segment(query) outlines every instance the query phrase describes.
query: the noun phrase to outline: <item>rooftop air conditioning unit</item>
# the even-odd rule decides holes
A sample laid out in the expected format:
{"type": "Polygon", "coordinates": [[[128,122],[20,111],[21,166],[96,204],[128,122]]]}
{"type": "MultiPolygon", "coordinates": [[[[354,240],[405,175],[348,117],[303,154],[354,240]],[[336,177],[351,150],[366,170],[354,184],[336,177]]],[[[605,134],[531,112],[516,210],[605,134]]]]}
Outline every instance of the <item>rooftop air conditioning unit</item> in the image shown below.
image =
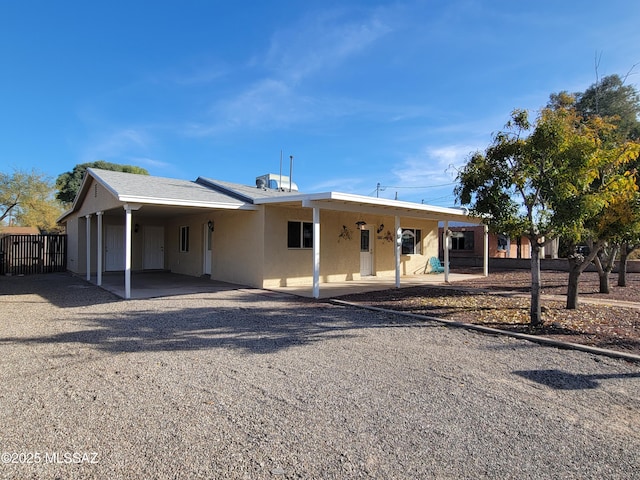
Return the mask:
{"type": "Polygon", "coordinates": [[[266,188],[285,191],[298,191],[298,187],[295,183],[291,182],[290,177],[278,174],[271,173],[260,176],[256,178],[256,184],[257,188],[266,188]]]}

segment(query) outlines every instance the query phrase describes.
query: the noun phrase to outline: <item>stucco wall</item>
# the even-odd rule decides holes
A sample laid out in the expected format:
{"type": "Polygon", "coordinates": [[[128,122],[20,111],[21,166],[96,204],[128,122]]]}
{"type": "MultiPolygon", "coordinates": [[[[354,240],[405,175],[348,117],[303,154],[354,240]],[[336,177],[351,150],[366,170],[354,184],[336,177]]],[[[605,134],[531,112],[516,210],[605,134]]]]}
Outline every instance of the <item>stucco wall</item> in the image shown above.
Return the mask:
{"type": "Polygon", "coordinates": [[[212,279],[256,287],[262,287],[262,279],[264,250],[262,238],[264,226],[264,219],[263,210],[257,211],[214,211],[215,225],[215,230],[213,234],[213,256],[212,279]]]}
{"type": "Polygon", "coordinates": [[[79,249],[80,249],[78,233],[79,222],[78,218],[74,217],[68,220],[66,224],[67,242],[67,269],[72,272],[78,274],[81,272],[81,267],[84,272],[84,266],[85,260],[80,261],[79,249]]]}
{"type": "MultiPolygon", "coordinates": [[[[312,284],[313,270],[312,248],[287,248],[288,221],[312,222],[312,208],[302,208],[268,207],[265,213],[265,270],[264,286],[283,286],[308,285],[312,284]]],[[[356,218],[351,214],[321,210],[320,217],[320,282],[352,280],[360,276],[360,242],[359,233],[355,228],[356,218]],[[351,232],[351,240],[339,237],[343,225],[348,225],[351,232]]]]}
{"type": "Polygon", "coordinates": [[[76,214],[79,216],[83,216],[89,214],[93,214],[99,211],[103,211],[115,208],[122,208],[123,203],[117,200],[115,196],[101,185],[92,179],[86,194],[80,207],[76,214]]]}
{"type": "Polygon", "coordinates": [[[204,272],[204,233],[208,221],[214,218],[213,212],[210,214],[181,215],[170,219],[165,223],[165,229],[164,233],[165,268],[175,273],[193,276],[201,276],[204,272]],[[188,251],[184,252],[180,252],[180,241],[181,227],[189,227],[189,234],[188,251]]]}
{"type": "MultiPolygon", "coordinates": [[[[373,275],[386,277],[395,276],[394,227],[394,216],[362,216],[353,213],[327,210],[320,210],[320,281],[324,283],[336,281],[360,280],[360,232],[356,227],[355,222],[364,218],[371,231],[371,238],[373,254],[373,275]],[[345,225],[350,233],[350,239],[339,236],[343,231],[345,225]],[[381,232],[377,233],[379,225],[385,225],[381,232]]],[[[308,248],[297,248],[291,249],[287,247],[287,225],[289,221],[312,222],[312,208],[303,208],[267,207],[265,214],[265,236],[264,287],[312,285],[313,269],[312,249],[308,248]]],[[[401,228],[420,229],[422,234],[422,253],[401,256],[401,275],[423,274],[429,258],[437,255],[437,222],[401,218],[401,228]]]]}

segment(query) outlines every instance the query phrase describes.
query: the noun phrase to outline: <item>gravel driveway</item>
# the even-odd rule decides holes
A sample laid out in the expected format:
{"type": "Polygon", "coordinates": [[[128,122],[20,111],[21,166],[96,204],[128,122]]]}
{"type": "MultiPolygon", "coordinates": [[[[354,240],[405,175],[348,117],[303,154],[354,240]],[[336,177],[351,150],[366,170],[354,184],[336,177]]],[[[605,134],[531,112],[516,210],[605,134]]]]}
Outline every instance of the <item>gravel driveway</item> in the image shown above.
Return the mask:
{"type": "Polygon", "coordinates": [[[2,455],[0,478],[128,479],[143,478],[301,478],[310,479],[351,478],[411,479],[422,478],[640,478],[640,365],[579,352],[559,350],[505,337],[485,335],[399,317],[247,289],[146,300],[123,301],[70,275],[54,275],[0,279],[0,451],[2,455]]]}

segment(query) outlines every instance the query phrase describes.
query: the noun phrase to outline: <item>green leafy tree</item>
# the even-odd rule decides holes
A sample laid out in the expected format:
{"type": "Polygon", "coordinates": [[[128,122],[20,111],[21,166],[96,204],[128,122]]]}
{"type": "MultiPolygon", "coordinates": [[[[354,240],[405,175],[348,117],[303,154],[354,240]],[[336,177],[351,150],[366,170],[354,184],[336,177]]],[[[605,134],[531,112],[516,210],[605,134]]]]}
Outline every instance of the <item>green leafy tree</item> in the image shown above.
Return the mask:
{"type": "Polygon", "coordinates": [[[625,85],[624,80],[615,74],[603,78],[592,85],[583,92],[575,94],[576,98],[576,110],[585,118],[596,116],[605,118],[618,127],[617,132],[625,139],[640,140],[640,123],[638,119],[640,112],[640,96],[635,88],[631,85],[625,85]]]}
{"type": "Polygon", "coordinates": [[[548,152],[548,155],[559,155],[555,163],[564,163],[565,174],[555,180],[551,179],[550,186],[545,195],[553,209],[558,232],[573,246],[586,243],[590,246],[590,253],[585,257],[578,253],[572,253],[568,256],[569,268],[569,281],[567,295],[567,308],[577,308],[579,277],[592,261],[600,272],[601,291],[608,291],[608,274],[611,270],[617,249],[616,244],[636,220],[635,207],[638,198],[634,163],[640,152],[640,144],[633,142],[617,142],[616,126],[597,116],[584,119],[573,109],[560,109],[552,112],[551,117],[564,120],[564,127],[557,127],[558,152],[548,152]]]}
{"type": "Polygon", "coordinates": [[[51,231],[56,229],[56,220],[62,212],[60,204],[55,200],[53,183],[49,177],[35,170],[28,172],[20,170],[15,170],[11,173],[0,172],[0,222],[8,217],[12,217],[17,225],[37,227],[45,231],[51,231]]]}
{"type": "Polygon", "coordinates": [[[67,205],[71,204],[74,200],[81,186],[87,168],[92,168],[138,174],[149,175],[149,172],[145,169],[140,167],[128,165],[123,165],[102,161],[98,161],[89,163],[78,164],[69,172],[62,173],[57,177],[56,184],[58,191],[56,198],[67,205]]]}
{"type": "MultiPolygon", "coordinates": [[[[600,176],[610,161],[622,162],[630,157],[604,147],[600,137],[602,130],[614,128],[598,117],[585,122],[574,108],[560,105],[555,108],[544,108],[533,126],[529,121],[528,112],[521,110],[514,111],[504,130],[495,135],[491,144],[484,152],[476,152],[459,173],[456,194],[460,202],[471,207],[472,213],[485,218],[491,230],[516,237],[525,235],[531,243],[531,328],[537,328],[543,324],[540,300],[540,252],[543,246],[562,233],[577,241],[583,238],[590,227],[606,228],[602,218],[603,209],[615,204],[616,195],[627,192],[632,182],[622,174],[605,180],[600,176]]],[[[583,269],[581,264],[571,274],[567,295],[567,308],[577,308],[577,282],[583,269]]],[[[597,242],[585,260],[590,263],[603,245],[597,242]]]]}
{"type": "MultiPolygon", "coordinates": [[[[617,132],[620,141],[640,141],[640,96],[635,88],[631,85],[626,85],[624,79],[617,75],[610,75],[596,82],[583,92],[576,94],[576,108],[585,117],[597,115],[606,118],[618,127],[617,132]]],[[[640,215],[636,211],[635,220],[626,224],[625,232],[619,232],[618,238],[610,245],[610,254],[603,263],[597,256],[594,262],[600,275],[600,293],[609,293],[608,279],[614,264],[615,258],[614,253],[619,252],[618,286],[626,286],[627,259],[632,252],[640,248],[640,215]]],[[[637,170],[640,166],[637,159],[633,168],[637,170]]]]}
{"type": "Polygon", "coordinates": [[[463,205],[469,205],[471,213],[484,218],[491,231],[518,238],[524,235],[529,239],[531,246],[531,272],[532,278],[531,293],[530,326],[535,329],[543,325],[540,298],[540,252],[546,242],[545,237],[550,238],[555,231],[548,213],[548,206],[543,195],[544,181],[545,174],[551,167],[543,156],[533,154],[527,135],[532,128],[527,111],[515,110],[504,130],[495,135],[491,144],[484,152],[475,152],[458,175],[455,192],[458,199],[463,205]]]}
{"type": "MultiPolygon", "coordinates": [[[[550,96],[549,107],[555,109],[573,105],[585,121],[599,116],[617,128],[607,132],[607,138],[601,138],[610,145],[623,145],[631,142],[629,146],[640,140],[640,122],[637,118],[640,114],[640,95],[632,85],[625,85],[625,80],[617,75],[611,75],[598,80],[583,92],[572,94],[561,92],[550,96]]],[[[619,251],[620,257],[618,279],[618,286],[626,286],[626,264],[628,256],[635,250],[640,248],[640,220],[638,198],[631,198],[626,210],[636,212],[625,216],[625,222],[614,222],[606,233],[608,240],[593,260],[600,277],[600,293],[609,293],[609,275],[613,268],[619,251]]],[[[619,173],[637,170],[640,166],[637,159],[630,163],[624,162],[619,173]]]]}

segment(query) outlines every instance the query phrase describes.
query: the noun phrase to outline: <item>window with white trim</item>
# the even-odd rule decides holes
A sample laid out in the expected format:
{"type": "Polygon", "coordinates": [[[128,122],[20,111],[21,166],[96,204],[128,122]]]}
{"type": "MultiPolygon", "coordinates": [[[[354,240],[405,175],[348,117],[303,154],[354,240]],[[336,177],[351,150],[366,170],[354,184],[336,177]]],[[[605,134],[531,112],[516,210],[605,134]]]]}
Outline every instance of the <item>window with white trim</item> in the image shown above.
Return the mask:
{"type": "Polygon", "coordinates": [[[287,229],[287,244],[288,248],[299,248],[305,249],[313,247],[313,225],[311,222],[289,221],[287,229]]]}
{"type": "Polygon", "coordinates": [[[403,227],[401,237],[402,242],[401,245],[401,252],[403,255],[420,254],[422,253],[422,234],[420,229],[404,229],[403,227]]]}
{"type": "Polygon", "coordinates": [[[181,226],[180,229],[179,246],[179,250],[181,253],[185,253],[189,251],[189,226],[181,226]]]}
{"type": "Polygon", "coordinates": [[[452,233],[451,244],[451,250],[474,250],[474,231],[458,231],[452,233]]]}

